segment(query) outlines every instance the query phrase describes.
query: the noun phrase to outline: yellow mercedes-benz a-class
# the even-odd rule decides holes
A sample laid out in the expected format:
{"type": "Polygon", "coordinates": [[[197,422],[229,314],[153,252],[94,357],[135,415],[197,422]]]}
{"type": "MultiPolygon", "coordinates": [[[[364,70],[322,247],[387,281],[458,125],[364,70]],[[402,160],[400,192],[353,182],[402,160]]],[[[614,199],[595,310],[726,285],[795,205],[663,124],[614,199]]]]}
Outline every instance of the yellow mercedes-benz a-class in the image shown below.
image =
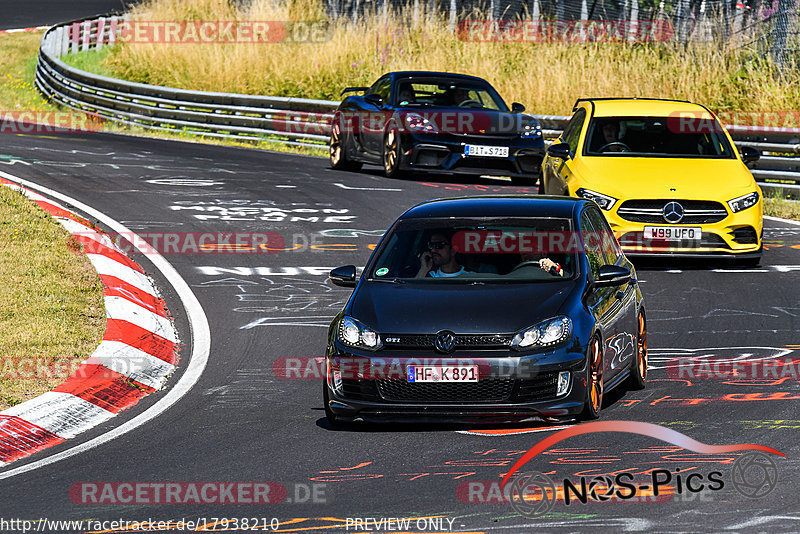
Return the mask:
{"type": "Polygon", "coordinates": [[[762,250],[762,192],[745,164],[758,160],[760,152],[745,146],[737,151],[730,136],[711,111],[703,106],[682,101],[626,98],[578,99],[573,115],[558,141],[547,149],[539,193],[578,196],[594,200],[601,208],[626,253],[630,255],[731,256],[750,264],[758,264],[762,250]]]}

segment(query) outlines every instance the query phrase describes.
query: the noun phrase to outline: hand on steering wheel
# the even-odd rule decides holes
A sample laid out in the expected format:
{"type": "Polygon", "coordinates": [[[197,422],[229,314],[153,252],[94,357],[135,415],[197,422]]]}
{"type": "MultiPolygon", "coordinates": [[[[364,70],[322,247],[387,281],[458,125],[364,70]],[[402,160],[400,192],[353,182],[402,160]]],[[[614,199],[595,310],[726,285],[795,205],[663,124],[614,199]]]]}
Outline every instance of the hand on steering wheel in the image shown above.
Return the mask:
{"type": "Polygon", "coordinates": [[[630,147],[623,142],[619,141],[615,141],[615,142],[608,143],[602,146],[598,149],[598,152],[604,152],[605,149],[609,147],[615,146],[619,146],[623,148],[624,149],[619,151],[624,152],[630,152],[632,151],[630,147]]]}

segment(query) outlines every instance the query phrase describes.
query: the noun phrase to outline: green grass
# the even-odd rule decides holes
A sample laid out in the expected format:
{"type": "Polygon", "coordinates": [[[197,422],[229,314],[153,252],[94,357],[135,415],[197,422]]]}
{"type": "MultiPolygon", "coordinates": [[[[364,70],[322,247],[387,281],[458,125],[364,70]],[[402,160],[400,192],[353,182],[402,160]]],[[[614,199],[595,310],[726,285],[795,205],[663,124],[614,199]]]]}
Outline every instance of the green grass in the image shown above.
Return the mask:
{"type": "Polygon", "coordinates": [[[86,257],[80,251],[80,244],[53,219],[34,203],[19,193],[5,186],[0,186],[0,271],[3,275],[0,279],[0,410],[48,391],[63,381],[83,361],[92,353],[100,342],[105,328],[105,317],[101,282],[96,272],[86,257]]]}

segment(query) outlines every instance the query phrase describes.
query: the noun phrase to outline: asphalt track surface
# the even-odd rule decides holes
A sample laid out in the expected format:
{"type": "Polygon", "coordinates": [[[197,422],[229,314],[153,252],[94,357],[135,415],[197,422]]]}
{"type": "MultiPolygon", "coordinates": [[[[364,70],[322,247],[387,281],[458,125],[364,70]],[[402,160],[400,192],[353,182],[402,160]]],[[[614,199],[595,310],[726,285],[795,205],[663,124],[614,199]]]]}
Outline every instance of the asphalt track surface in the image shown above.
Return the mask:
{"type": "Polygon", "coordinates": [[[53,24],[85,17],[123,11],[127,7],[139,2],[117,0],[29,0],[22,2],[18,0],[0,0],[0,30],[30,27],[53,24]]]}
{"type": "MultiPolygon", "coordinates": [[[[748,499],[727,486],[721,491],[673,496],[668,502],[556,504],[548,516],[530,519],[516,513],[509,505],[462,502],[463,481],[498,481],[520,455],[554,430],[492,436],[465,433],[476,428],[429,425],[355,426],[332,430],[324,419],[319,379],[285,380],[273,374],[273,362],[284,357],[321,357],[325,351],[326,325],[347,299],[350,291],[330,285],[324,270],[343,264],[364,265],[378,236],[405,208],[431,197],[535,192],[487,178],[454,185],[446,179],[391,180],[369,169],[357,174],[334,171],[320,158],[111,135],[2,136],[0,170],[61,192],[104,212],[136,232],[274,232],[283,236],[286,249],[298,243],[298,250],[269,254],[170,254],[164,255],[193,289],[209,319],[212,340],[209,362],[197,385],[171,409],[134,431],[99,447],[43,467],[0,480],[2,518],[169,520],[232,517],[279,518],[282,531],[345,532],[346,518],[441,517],[453,520],[453,530],[471,532],[581,531],[800,531],[798,445],[800,389],[797,376],[757,381],[675,379],[664,367],[677,356],[722,357],[744,354],[767,358],[797,356],[800,252],[800,226],[767,221],[762,268],[745,270],[727,264],[641,263],[639,269],[648,314],[651,367],[647,389],[610,396],[600,419],[655,422],[709,444],[757,443],[779,449],[787,458],[776,457],[779,485],[767,498],[748,499]],[[68,494],[73,483],[108,482],[275,481],[289,489],[288,500],[270,505],[195,505],[75,504],[68,494]],[[311,484],[323,484],[324,502],[301,502],[311,484]]],[[[736,454],[699,455],[642,435],[605,433],[571,438],[536,458],[524,469],[549,473],[556,479],[629,471],[645,481],[651,469],[702,473],[721,471],[727,483],[736,454]]],[[[77,446],[144,411],[165,394],[159,391],[101,427],[0,470],[4,472],[77,446]]],[[[176,383],[191,351],[185,310],[144,254],[135,257],[163,288],[183,343],[179,371],[169,382],[176,383]]],[[[534,425],[496,427],[512,431],[534,425]]]]}

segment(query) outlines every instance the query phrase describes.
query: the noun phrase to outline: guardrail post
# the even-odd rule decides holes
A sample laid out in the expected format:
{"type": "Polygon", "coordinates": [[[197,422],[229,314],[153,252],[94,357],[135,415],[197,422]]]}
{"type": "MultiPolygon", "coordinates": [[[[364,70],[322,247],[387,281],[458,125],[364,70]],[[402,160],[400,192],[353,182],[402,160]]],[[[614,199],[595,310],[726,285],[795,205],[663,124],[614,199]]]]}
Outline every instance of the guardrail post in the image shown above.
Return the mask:
{"type": "Polygon", "coordinates": [[[78,53],[78,46],[80,38],[80,22],[74,22],[71,26],[70,30],[71,48],[70,53],[78,53]]]}
{"type": "Polygon", "coordinates": [[[103,16],[98,21],[97,30],[97,34],[95,47],[98,51],[103,47],[105,38],[106,20],[103,16]]]}
{"type": "Polygon", "coordinates": [[[81,51],[87,50],[89,46],[91,26],[91,21],[84,21],[82,25],[81,51]]]}

